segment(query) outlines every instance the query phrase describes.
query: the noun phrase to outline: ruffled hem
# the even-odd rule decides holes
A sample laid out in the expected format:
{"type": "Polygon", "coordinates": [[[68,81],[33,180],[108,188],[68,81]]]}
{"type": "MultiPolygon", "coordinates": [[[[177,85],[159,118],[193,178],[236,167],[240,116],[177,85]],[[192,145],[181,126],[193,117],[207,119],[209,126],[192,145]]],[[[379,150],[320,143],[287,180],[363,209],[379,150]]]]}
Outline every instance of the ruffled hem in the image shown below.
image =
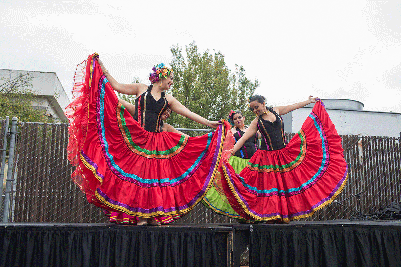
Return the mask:
{"type": "MultiPolygon", "coordinates": [[[[125,213],[119,212],[114,212],[116,211],[111,212],[107,210],[104,211],[106,216],[109,217],[109,221],[112,223],[128,225],[135,225],[139,222],[139,217],[135,216],[132,216],[125,213]]],[[[180,218],[180,216],[176,215],[174,216],[164,216],[154,217],[154,220],[159,224],[169,224],[176,220],[180,218]]]]}
{"type": "MultiPolygon", "coordinates": [[[[76,168],[72,175],[73,180],[83,191],[83,179],[80,168],[80,152],[82,149],[85,142],[88,126],[88,118],[89,98],[87,97],[89,93],[88,81],[85,80],[89,78],[87,74],[90,73],[90,64],[86,60],[77,65],[74,77],[74,82],[72,92],[73,101],[66,107],[65,113],[69,121],[69,138],[67,150],[67,157],[71,164],[76,167],[76,168]]],[[[87,59],[91,60],[91,56],[87,59]]]]}

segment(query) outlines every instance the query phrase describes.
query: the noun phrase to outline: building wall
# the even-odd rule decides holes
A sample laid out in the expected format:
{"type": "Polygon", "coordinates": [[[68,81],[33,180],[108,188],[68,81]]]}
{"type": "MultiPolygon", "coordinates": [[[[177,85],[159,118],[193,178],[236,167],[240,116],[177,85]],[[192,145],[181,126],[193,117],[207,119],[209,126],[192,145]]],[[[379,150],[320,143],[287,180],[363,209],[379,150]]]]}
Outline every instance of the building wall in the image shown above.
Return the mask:
{"type": "MultiPolygon", "coordinates": [[[[53,118],[59,118],[60,120],[64,119],[65,120],[66,119],[64,113],[62,115],[64,116],[60,116],[60,110],[56,109],[55,105],[52,103],[56,101],[56,100],[49,97],[43,96],[37,96],[37,98],[33,101],[32,106],[37,107],[40,109],[44,109],[47,115],[52,117],[53,118]]],[[[61,107],[58,108],[61,109],[61,107]]]]}
{"type": "MultiPolygon", "coordinates": [[[[347,110],[329,109],[326,104],[326,109],[337,130],[340,135],[354,135],[377,136],[400,137],[401,129],[401,114],[397,113],[377,112],[357,110],[347,110]]],[[[285,125],[285,131],[294,133],[298,132],[304,122],[312,110],[312,108],[304,107],[287,114],[284,122],[289,121],[289,125],[285,125]]]]}
{"type": "Polygon", "coordinates": [[[38,96],[37,102],[36,100],[34,104],[36,106],[40,106],[46,109],[48,114],[50,114],[54,117],[64,121],[67,119],[64,113],[66,107],[70,102],[70,101],[66,93],[57,76],[55,72],[46,72],[30,71],[16,70],[0,69],[0,84],[4,83],[7,80],[15,78],[22,74],[23,75],[29,73],[29,75],[32,79],[32,85],[33,89],[38,96]]]}

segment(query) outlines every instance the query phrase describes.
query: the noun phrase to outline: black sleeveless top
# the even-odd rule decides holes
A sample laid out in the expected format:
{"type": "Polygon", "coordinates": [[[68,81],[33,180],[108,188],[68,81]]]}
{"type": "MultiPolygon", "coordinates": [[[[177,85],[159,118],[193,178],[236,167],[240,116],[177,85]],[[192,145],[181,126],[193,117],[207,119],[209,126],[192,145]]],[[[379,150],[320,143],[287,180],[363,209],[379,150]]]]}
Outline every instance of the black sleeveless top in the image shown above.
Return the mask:
{"type": "MultiPolygon", "coordinates": [[[[235,153],[235,156],[246,159],[250,159],[256,151],[258,148],[257,144],[258,138],[256,133],[255,135],[245,141],[244,145],[235,153]]],[[[234,133],[234,137],[236,141],[236,142],[243,136],[245,132],[236,127],[236,133],[234,133]]]]}
{"type": "Polygon", "coordinates": [[[267,120],[265,120],[260,117],[258,119],[258,129],[262,135],[261,150],[278,150],[283,148],[287,145],[285,143],[284,128],[284,124],[282,119],[272,108],[268,110],[273,113],[276,118],[275,122],[271,122],[267,120]]]}
{"type": "Polygon", "coordinates": [[[157,102],[154,98],[151,93],[153,85],[150,85],[147,90],[147,91],[140,95],[135,101],[135,110],[134,119],[139,122],[142,127],[146,130],[150,132],[161,132],[161,115],[166,109],[168,105],[167,99],[165,97],[165,92],[161,92],[161,97],[157,102]]]}

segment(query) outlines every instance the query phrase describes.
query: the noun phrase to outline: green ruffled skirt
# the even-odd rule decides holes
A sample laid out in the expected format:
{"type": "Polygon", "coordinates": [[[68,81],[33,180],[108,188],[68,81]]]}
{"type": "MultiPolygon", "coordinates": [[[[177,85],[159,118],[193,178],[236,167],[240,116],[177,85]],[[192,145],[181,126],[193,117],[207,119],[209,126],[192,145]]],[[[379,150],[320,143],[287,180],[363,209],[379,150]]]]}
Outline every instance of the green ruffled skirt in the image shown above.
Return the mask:
{"type": "MultiPolygon", "coordinates": [[[[219,172],[215,178],[212,187],[208,191],[202,201],[205,205],[213,210],[218,213],[224,215],[234,218],[241,219],[241,216],[238,215],[231,206],[224,193],[221,183],[221,177],[219,172]]],[[[250,159],[243,159],[232,155],[229,159],[230,164],[234,169],[236,173],[240,173],[246,166],[249,160],[250,159]]]]}

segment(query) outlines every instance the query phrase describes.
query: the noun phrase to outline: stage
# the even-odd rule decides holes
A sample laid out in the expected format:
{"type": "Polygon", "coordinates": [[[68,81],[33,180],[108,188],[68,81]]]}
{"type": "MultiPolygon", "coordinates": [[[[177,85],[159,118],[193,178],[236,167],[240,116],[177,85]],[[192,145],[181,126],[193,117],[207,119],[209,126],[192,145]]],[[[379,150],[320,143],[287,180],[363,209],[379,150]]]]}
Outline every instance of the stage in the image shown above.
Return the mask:
{"type": "Polygon", "coordinates": [[[241,266],[241,254],[250,249],[247,264],[251,266],[401,266],[401,221],[357,221],[333,220],[335,221],[293,222],[286,224],[224,224],[186,225],[174,224],[166,226],[129,226],[110,224],[60,224],[38,223],[16,223],[0,224],[0,266],[204,266],[241,266]]]}

